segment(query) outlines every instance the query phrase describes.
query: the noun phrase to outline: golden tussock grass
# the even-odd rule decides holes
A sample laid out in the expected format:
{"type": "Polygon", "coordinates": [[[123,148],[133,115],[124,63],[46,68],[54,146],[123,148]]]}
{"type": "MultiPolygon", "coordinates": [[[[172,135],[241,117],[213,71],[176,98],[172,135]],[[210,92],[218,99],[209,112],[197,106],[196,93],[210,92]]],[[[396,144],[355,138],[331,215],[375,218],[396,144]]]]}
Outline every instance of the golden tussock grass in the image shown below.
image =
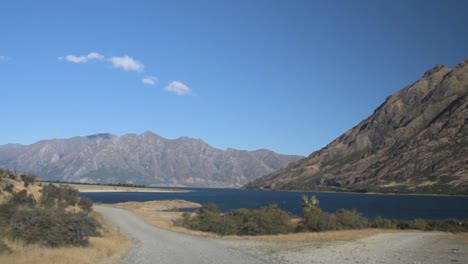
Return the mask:
{"type": "Polygon", "coordinates": [[[103,216],[96,212],[92,212],[92,216],[100,222],[102,226],[101,231],[104,237],[93,237],[89,239],[89,246],[84,248],[76,247],[50,248],[34,245],[25,245],[22,243],[14,241],[5,241],[7,245],[14,251],[10,254],[0,255],[0,263],[19,264],[41,263],[54,264],[92,264],[97,263],[108,264],[117,263],[130,249],[132,245],[125,235],[119,234],[115,228],[105,222],[103,216]]]}
{"type": "MultiPolygon", "coordinates": [[[[4,190],[2,189],[8,184],[12,184],[13,186],[13,190],[14,192],[18,192],[23,190],[27,190],[28,194],[32,194],[35,198],[37,200],[41,197],[40,191],[42,187],[35,184],[33,185],[29,185],[28,187],[24,187],[24,185],[22,181],[18,181],[7,178],[5,178],[0,180],[0,190],[4,190]]],[[[11,198],[11,193],[3,191],[0,195],[0,204],[5,202],[11,198]]]]}

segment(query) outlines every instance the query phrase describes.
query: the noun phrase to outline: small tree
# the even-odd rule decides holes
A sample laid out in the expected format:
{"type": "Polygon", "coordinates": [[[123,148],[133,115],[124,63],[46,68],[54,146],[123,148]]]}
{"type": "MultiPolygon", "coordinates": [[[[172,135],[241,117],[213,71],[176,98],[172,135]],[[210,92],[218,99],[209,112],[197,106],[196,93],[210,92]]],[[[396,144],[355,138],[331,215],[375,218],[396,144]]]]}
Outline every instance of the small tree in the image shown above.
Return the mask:
{"type": "Polygon", "coordinates": [[[14,185],[10,183],[6,184],[3,190],[6,192],[13,193],[13,191],[14,185]]]}
{"type": "Polygon", "coordinates": [[[91,199],[84,197],[82,198],[80,198],[78,202],[78,206],[84,211],[86,212],[90,212],[92,210],[93,202],[91,199]]]}
{"type": "Polygon", "coordinates": [[[30,185],[34,185],[35,181],[36,181],[36,177],[32,175],[30,175],[22,174],[20,177],[24,184],[24,188],[25,186],[26,188],[30,185]]]}

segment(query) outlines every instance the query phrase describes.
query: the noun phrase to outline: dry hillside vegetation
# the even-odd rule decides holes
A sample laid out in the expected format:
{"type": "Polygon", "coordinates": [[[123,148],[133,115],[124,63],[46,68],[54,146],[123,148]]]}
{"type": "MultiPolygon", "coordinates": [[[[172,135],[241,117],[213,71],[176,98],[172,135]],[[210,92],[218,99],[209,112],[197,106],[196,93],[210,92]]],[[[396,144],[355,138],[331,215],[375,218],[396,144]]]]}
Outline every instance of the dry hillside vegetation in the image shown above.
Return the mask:
{"type": "Polygon", "coordinates": [[[417,193],[448,194],[468,194],[468,59],[451,69],[440,64],[428,71],[417,81],[392,95],[367,118],[320,150],[314,152],[308,157],[291,163],[285,168],[260,178],[246,185],[247,188],[279,190],[283,189],[351,191],[368,192],[417,193]]]}
{"type": "Polygon", "coordinates": [[[124,235],[120,234],[111,226],[107,224],[99,213],[92,211],[92,201],[78,197],[78,191],[66,186],[59,187],[51,185],[42,187],[35,184],[36,177],[30,175],[15,173],[0,169],[0,263],[33,263],[38,261],[46,263],[116,263],[131,247],[131,243],[124,235]]]}

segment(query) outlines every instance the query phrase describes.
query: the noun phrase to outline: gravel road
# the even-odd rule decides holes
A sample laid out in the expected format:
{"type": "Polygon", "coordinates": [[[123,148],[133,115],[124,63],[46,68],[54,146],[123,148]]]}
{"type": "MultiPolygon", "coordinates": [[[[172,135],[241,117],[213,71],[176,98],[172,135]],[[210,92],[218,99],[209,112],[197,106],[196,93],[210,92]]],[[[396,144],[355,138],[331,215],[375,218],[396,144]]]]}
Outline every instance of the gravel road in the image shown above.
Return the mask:
{"type": "Polygon", "coordinates": [[[271,263],[287,263],[304,264],[308,263],[319,264],[339,263],[346,264],[354,264],[358,263],[369,264],[468,264],[468,244],[459,241],[447,239],[445,233],[425,232],[399,232],[397,233],[383,233],[375,235],[362,239],[351,241],[313,242],[291,242],[243,241],[225,241],[230,247],[249,254],[253,254],[262,259],[271,263]]]}
{"type": "Polygon", "coordinates": [[[133,241],[135,245],[131,251],[120,263],[144,264],[146,263],[157,264],[182,264],[186,263],[195,264],[209,264],[250,263],[255,264],[266,263],[250,255],[230,248],[218,240],[202,238],[163,230],[149,225],[135,215],[127,211],[122,209],[99,206],[94,206],[95,210],[101,213],[115,226],[119,228],[120,232],[126,233],[133,241]]]}
{"type": "Polygon", "coordinates": [[[408,232],[384,233],[353,241],[342,241],[320,242],[316,241],[300,242],[283,242],[252,240],[225,240],[197,237],[164,230],[149,225],[135,215],[125,210],[100,206],[95,206],[95,210],[102,213],[116,226],[123,232],[129,235],[135,243],[134,249],[120,263],[133,263],[137,264],[150,263],[174,264],[193,263],[255,263],[295,263],[299,264],[306,263],[338,263],[349,264],[364,263],[375,264],[379,263],[394,264],[468,264],[468,244],[457,240],[448,239],[444,233],[428,232],[408,232]]]}

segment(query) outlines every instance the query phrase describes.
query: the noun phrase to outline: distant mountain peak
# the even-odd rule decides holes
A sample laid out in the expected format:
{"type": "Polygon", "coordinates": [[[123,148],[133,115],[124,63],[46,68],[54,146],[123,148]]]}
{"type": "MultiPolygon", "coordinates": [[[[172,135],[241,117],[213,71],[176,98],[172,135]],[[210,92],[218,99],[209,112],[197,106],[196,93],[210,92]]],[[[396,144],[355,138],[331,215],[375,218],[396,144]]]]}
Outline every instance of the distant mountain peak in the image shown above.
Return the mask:
{"type": "Polygon", "coordinates": [[[225,187],[239,187],[249,181],[274,171],[301,157],[289,155],[281,155],[270,151],[268,155],[256,153],[251,151],[233,152],[224,151],[210,146],[202,140],[183,137],[176,139],[165,139],[150,131],[146,131],[142,134],[127,134],[119,136],[107,133],[67,139],[57,139],[43,140],[30,145],[16,147],[12,146],[0,147],[0,167],[40,175],[43,179],[85,182],[133,183],[151,185],[225,187]]]}
{"type": "Polygon", "coordinates": [[[98,133],[100,134],[95,134],[86,136],[86,138],[91,139],[111,139],[115,137],[116,137],[116,135],[108,133],[98,133]]]}

